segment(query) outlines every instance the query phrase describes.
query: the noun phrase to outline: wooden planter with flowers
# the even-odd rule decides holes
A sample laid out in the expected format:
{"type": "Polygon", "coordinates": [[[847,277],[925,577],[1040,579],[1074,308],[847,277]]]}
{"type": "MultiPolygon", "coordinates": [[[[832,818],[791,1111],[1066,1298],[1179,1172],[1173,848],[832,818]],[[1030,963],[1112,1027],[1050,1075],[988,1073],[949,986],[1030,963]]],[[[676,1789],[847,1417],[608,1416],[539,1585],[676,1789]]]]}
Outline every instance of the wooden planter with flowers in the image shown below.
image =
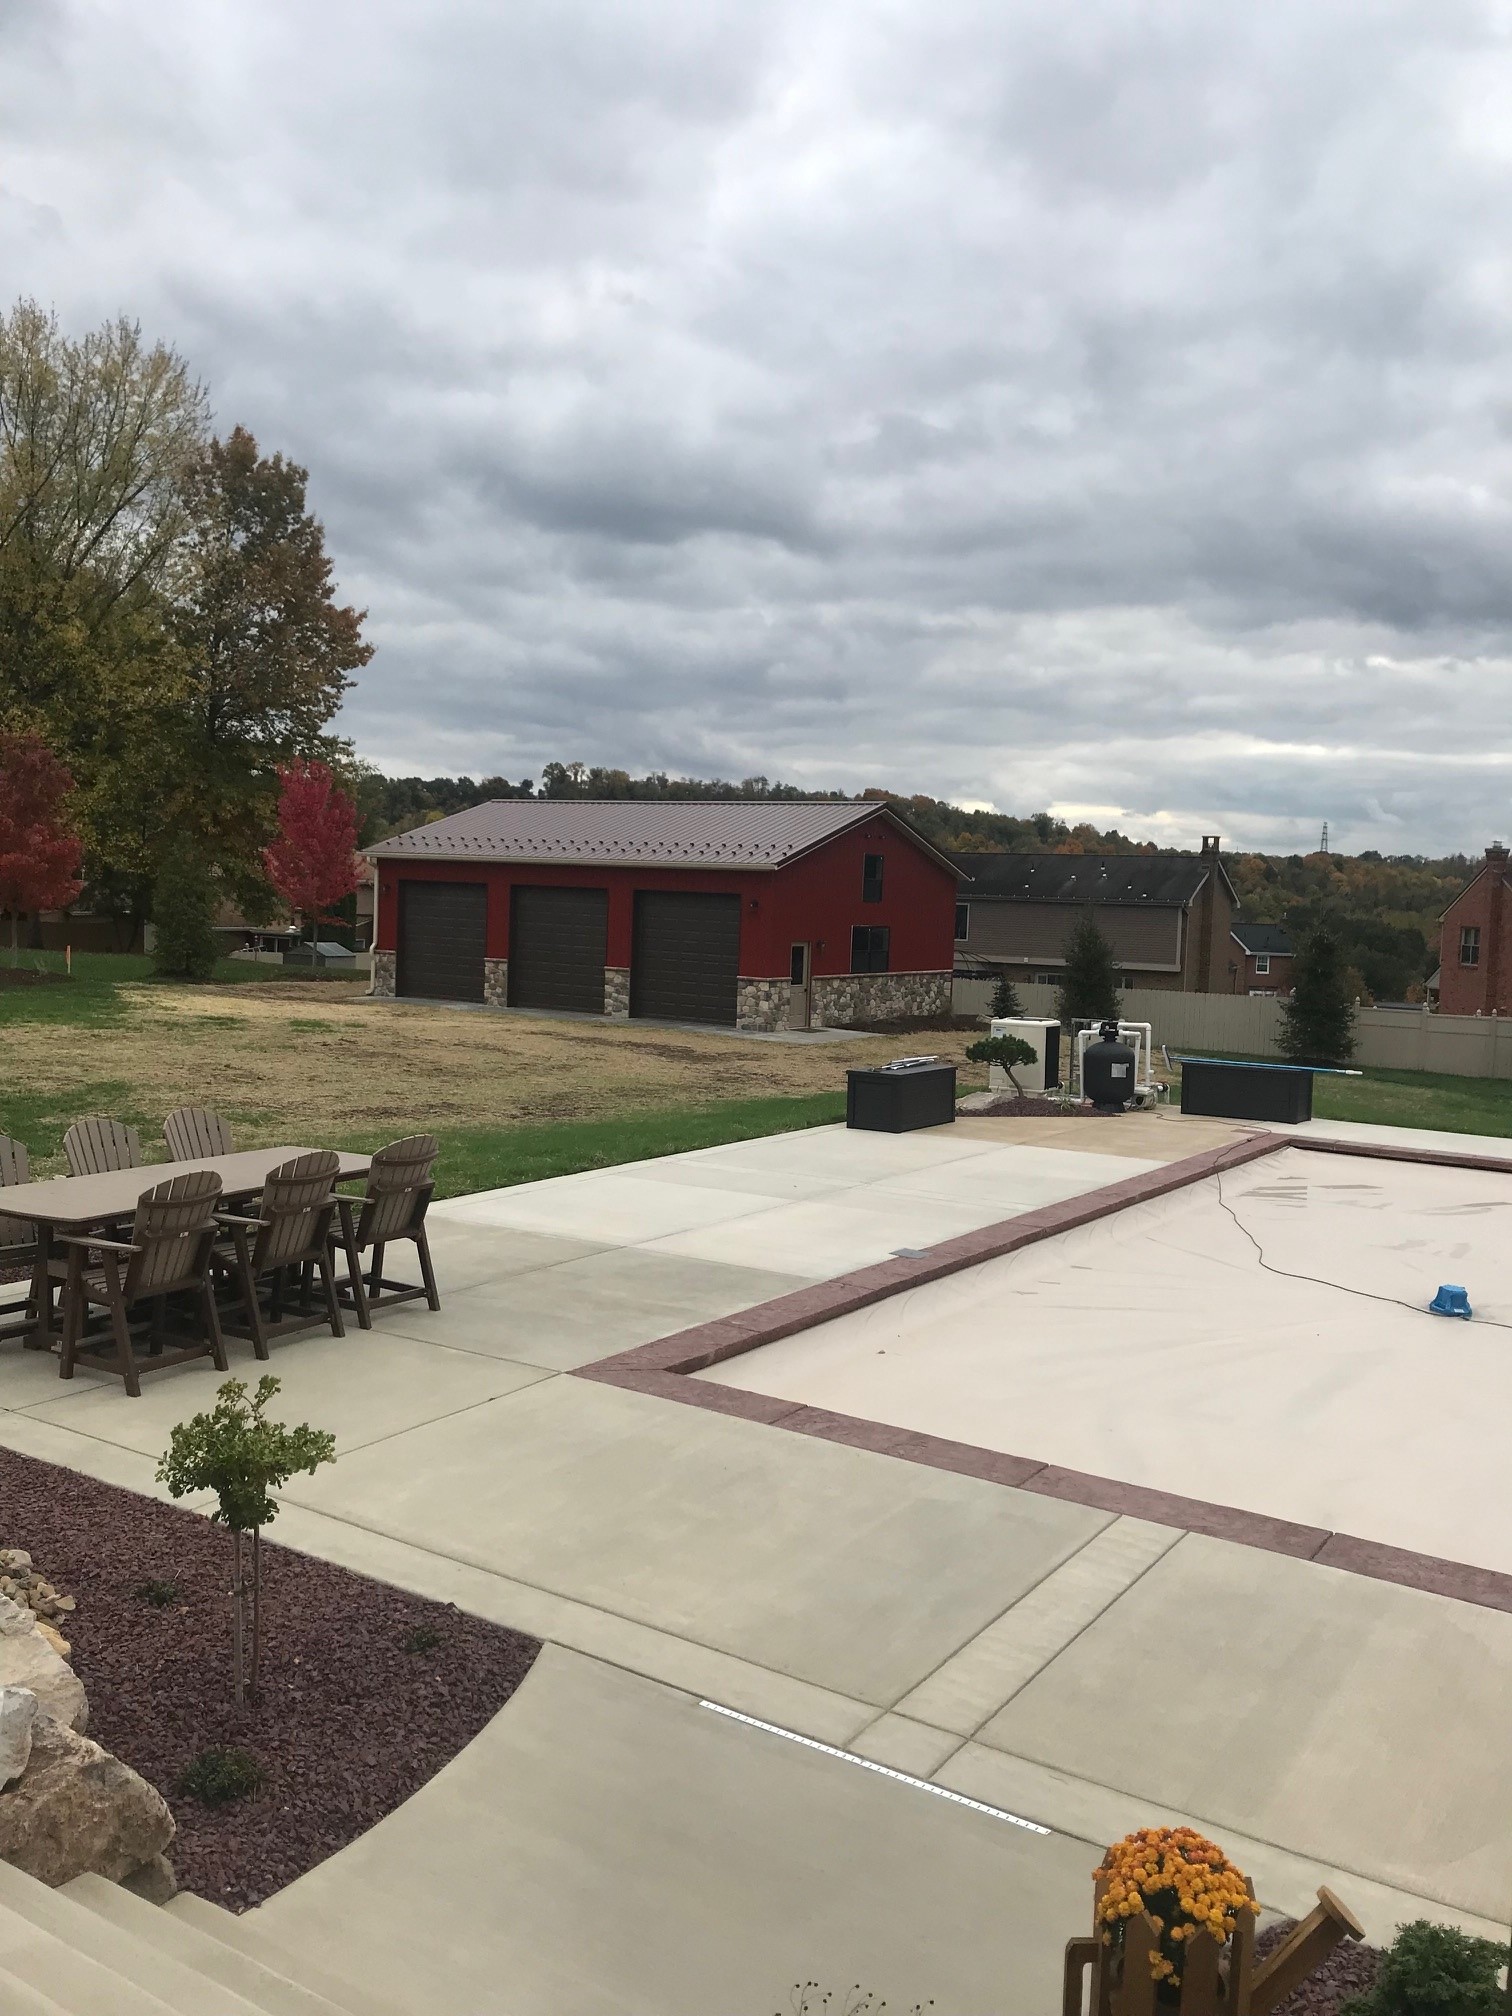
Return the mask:
{"type": "Polygon", "coordinates": [[[1362,1939],[1364,1930],[1330,1892],[1320,1889],[1318,1906],[1262,1964],[1254,1960],[1254,1930],[1258,1909],[1251,1885],[1219,1848],[1189,1827],[1142,1829],[1110,1847],[1094,1875],[1094,1936],[1068,1942],[1062,2016],[1158,2016],[1164,2011],[1186,2016],[1266,2016],[1346,1938],[1362,1939]],[[1091,2002],[1084,2000],[1087,1974],[1091,1974],[1091,2002]]]}

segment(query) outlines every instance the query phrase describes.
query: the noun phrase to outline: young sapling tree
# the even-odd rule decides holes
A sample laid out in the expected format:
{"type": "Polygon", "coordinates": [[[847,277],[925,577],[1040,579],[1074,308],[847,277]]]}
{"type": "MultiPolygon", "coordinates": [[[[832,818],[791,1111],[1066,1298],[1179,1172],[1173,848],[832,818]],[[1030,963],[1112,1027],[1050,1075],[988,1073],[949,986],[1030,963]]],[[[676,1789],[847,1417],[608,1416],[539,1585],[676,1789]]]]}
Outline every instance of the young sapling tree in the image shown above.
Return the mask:
{"type": "Polygon", "coordinates": [[[199,1491],[214,1491],[218,1503],[211,1520],[226,1527],[232,1542],[231,1598],[235,1700],[242,1707],[249,1693],[255,1703],[260,1685],[261,1629],[261,1532],[276,1516],[279,1507],[273,1493],[295,1475],[335,1460],[335,1436],[304,1424],[292,1427],[265,1419],[265,1409],[281,1387],[277,1377],[264,1375],[249,1400],[246,1382],[229,1379],[218,1390],[215,1407],[175,1426],[156,1474],[175,1499],[199,1491]],[[250,1662],[246,1657],[246,1612],[249,1590],[246,1572],[246,1536],[250,1534],[250,1662]]]}

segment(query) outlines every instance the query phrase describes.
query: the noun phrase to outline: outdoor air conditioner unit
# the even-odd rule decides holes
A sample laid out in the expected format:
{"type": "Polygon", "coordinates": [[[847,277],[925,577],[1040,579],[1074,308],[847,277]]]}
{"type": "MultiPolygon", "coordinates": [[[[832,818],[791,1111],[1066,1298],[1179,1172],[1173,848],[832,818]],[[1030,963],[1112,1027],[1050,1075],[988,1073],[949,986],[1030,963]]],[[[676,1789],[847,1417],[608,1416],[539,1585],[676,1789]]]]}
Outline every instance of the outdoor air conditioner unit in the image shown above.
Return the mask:
{"type": "MultiPolygon", "coordinates": [[[[995,1018],[990,1023],[991,1036],[1016,1036],[1035,1050],[1035,1062],[1015,1067],[1015,1077],[1021,1090],[1027,1093],[1043,1093],[1057,1088],[1061,1082],[1061,1027],[1054,1019],[1029,1018],[995,1018]]],[[[989,1088],[994,1091],[1011,1090],[1006,1072],[998,1065],[989,1068],[989,1088]]]]}

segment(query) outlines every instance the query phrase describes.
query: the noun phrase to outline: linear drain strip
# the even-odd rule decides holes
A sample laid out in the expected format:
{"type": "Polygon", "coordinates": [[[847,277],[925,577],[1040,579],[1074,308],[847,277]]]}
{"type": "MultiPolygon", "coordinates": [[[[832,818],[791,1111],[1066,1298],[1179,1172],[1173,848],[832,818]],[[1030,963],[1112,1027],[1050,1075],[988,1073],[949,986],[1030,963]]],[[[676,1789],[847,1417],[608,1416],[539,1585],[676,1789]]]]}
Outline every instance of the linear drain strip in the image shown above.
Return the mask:
{"type": "Polygon", "coordinates": [[[948,1788],[746,1714],[703,1698],[700,1707],[744,1725],[787,1740],[840,1761],[912,1787],[1040,1836],[1049,1836],[1052,1830],[1041,1824],[969,1797],[948,1788]]]}

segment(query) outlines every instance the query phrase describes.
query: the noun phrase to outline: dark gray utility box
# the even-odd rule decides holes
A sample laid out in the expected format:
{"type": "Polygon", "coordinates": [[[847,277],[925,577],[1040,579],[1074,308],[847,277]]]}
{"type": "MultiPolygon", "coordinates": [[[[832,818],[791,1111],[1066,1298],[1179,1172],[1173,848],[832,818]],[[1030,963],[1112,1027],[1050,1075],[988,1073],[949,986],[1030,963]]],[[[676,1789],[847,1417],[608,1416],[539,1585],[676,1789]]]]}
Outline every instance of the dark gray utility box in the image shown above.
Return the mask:
{"type": "Polygon", "coordinates": [[[847,1073],[847,1127],[856,1129],[901,1133],[955,1121],[956,1066],[931,1060],[852,1070],[847,1073]]]}
{"type": "Polygon", "coordinates": [[[1180,1111],[1184,1114],[1298,1124],[1312,1118],[1313,1073],[1308,1067],[1235,1062],[1213,1059],[1183,1058],[1180,1111]]]}

